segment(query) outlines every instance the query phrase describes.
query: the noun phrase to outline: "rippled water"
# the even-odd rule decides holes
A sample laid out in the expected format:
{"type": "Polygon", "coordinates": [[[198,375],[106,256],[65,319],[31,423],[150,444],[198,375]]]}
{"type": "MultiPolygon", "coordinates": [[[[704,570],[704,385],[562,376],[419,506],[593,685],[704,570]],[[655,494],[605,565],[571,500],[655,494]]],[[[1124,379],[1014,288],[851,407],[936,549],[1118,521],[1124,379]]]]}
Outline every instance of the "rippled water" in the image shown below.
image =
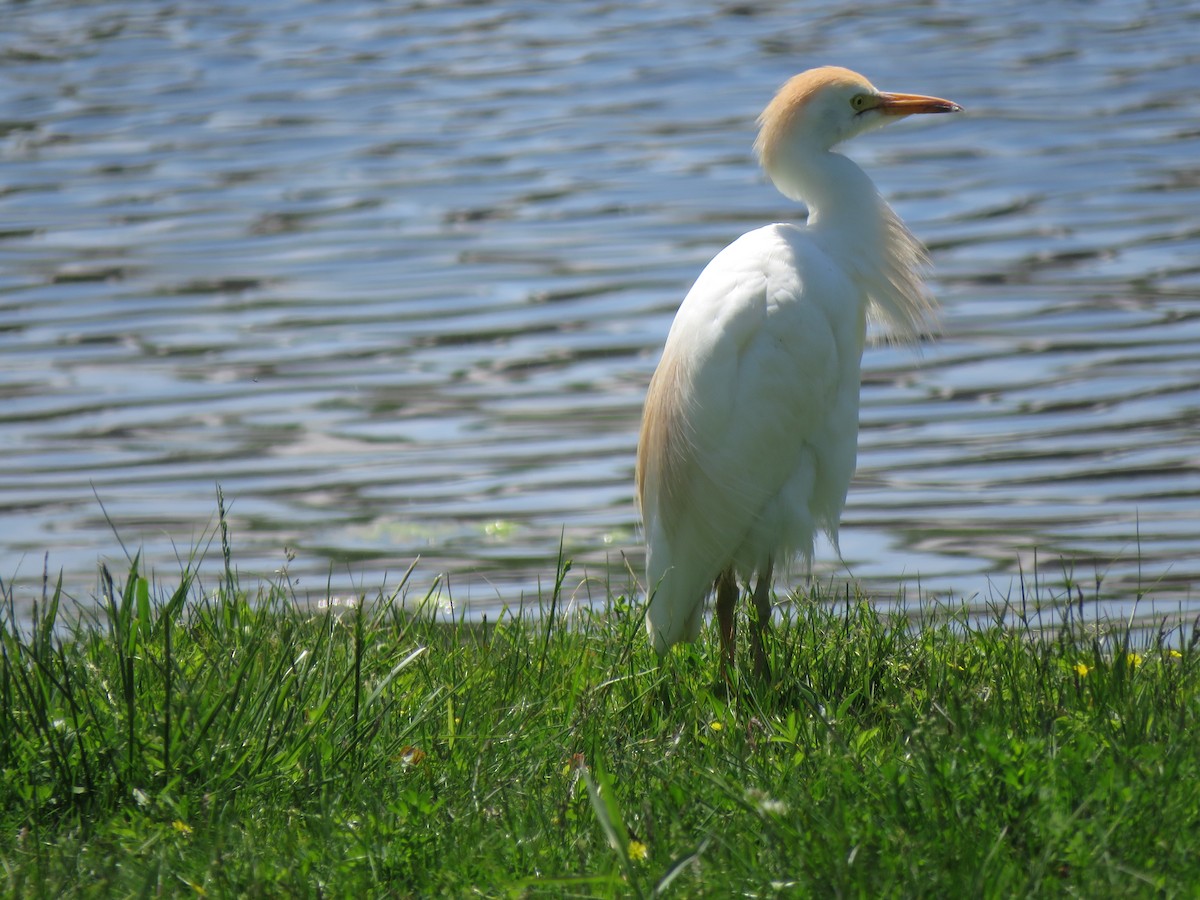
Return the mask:
{"type": "Polygon", "coordinates": [[[1140,585],[1172,609],[1195,607],[1200,579],[1200,135],[1200,14],[1191,3],[905,3],[835,4],[632,2],[556,3],[184,2],[169,5],[43,2],[5,6],[0,25],[0,575],[7,584],[38,585],[45,553],[73,596],[93,594],[98,559],[124,566],[115,531],[165,578],[212,535],[218,482],[229,505],[235,559],[244,575],[287,570],[302,596],[385,588],[420,554],[416,586],[448,571],[455,601],[483,611],[551,579],[560,536],[576,562],[569,587],[641,564],[631,482],[640,402],[675,307],[706,260],[745,229],[802,215],[760,177],[750,151],[755,116],[778,84],[795,71],[828,61],[858,68],[884,88],[940,94],[963,103],[966,115],[902,124],[850,147],[933,254],[945,335],[920,353],[883,346],[866,352],[859,470],[843,520],[843,567],[826,548],[817,573],[825,580],[855,575],[886,596],[906,587],[979,599],[1016,592],[1014,576],[1037,565],[1046,584],[1068,572],[1123,614],[1140,585]]]}

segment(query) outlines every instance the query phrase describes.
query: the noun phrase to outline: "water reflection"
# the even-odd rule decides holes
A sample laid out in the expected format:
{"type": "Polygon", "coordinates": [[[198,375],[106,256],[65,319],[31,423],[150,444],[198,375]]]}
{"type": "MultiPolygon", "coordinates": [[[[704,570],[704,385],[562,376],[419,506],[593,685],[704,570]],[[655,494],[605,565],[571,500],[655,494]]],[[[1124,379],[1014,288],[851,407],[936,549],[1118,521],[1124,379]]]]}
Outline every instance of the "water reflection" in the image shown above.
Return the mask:
{"type": "Polygon", "coordinates": [[[28,4],[9,8],[0,37],[0,455],[0,576],[37,583],[44,553],[78,597],[92,591],[97,558],[120,559],[113,528],[165,575],[212,534],[217,482],[229,500],[236,561],[248,576],[287,568],[300,594],[377,589],[421,555],[416,582],[449,570],[456,595],[483,610],[551,577],[560,535],[581,573],[640,566],[630,481],[641,397],[677,302],[710,255],[751,226],[802,216],[762,181],[748,152],[756,112],[786,75],[831,60],[866,71],[878,84],[956,97],[968,116],[874,135],[852,151],[933,251],[944,338],[914,354],[885,346],[867,352],[859,471],[845,515],[841,565],[826,551],[820,576],[855,575],[889,597],[900,585],[979,598],[1008,589],[1034,562],[1102,581],[1119,608],[1142,585],[1173,606],[1192,603],[1198,574],[1199,289],[1200,99],[1178,86],[1200,81],[1191,37],[1200,14],[1186,5],[1089,4],[1085,22],[1077,8],[1007,1],[984,15],[888,2],[866,7],[641,3],[464,5],[292,4],[28,4]]]}

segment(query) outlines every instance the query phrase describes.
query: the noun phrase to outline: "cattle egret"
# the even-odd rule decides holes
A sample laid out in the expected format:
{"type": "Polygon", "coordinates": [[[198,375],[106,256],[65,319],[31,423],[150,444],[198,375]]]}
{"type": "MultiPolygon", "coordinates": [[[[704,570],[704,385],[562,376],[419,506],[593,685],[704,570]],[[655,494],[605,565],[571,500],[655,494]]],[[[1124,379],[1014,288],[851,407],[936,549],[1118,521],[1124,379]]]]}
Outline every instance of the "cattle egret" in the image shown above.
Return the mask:
{"type": "Polygon", "coordinates": [[[757,619],[751,634],[756,670],[767,670],[762,634],[769,619],[773,565],[800,557],[810,566],[818,528],[837,546],[837,528],[856,461],[861,361],[868,317],[879,320],[898,339],[915,339],[931,324],[937,306],[920,279],[926,252],[857,165],[832,149],[845,140],[910,114],[958,112],[960,105],[937,97],[881,92],[859,74],[840,67],[822,67],[799,74],[786,82],[760,116],[755,150],[768,177],[785,196],[808,204],[806,225],[774,224],[749,232],[721,251],[704,269],[678,310],[645,400],[635,479],[647,546],[647,631],[659,657],[679,641],[693,641],[699,633],[705,598],[714,587],[724,666],[733,665],[737,579],[752,580],[757,619]]]}

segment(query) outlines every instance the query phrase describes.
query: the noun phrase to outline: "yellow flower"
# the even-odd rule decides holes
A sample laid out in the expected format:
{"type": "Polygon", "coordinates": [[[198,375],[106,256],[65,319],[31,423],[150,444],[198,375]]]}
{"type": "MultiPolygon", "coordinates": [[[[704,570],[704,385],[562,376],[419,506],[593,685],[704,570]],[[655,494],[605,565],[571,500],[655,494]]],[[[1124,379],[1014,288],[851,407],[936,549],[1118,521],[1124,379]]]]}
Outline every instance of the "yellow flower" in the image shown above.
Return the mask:
{"type": "Polygon", "coordinates": [[[177,833],[184,835],[190,835],[193,829],[187,823],[177,819],[172,824],[172,826],[177,833]]]}
{"type": "Polygon", "coordinates": [[[1183,655],[1180,651],[1172,648],[1169,652],[1169,658],[1173,660],[1176,659],[1181,659],[1183,655]]]}
{"type": "Polygon", "coordinates": [[[1085,677],[1089,674],[1090,670],[1089,666],[1082,662],[1079,662],[1074,666],[1074,670],[1077,676],[1081,677],[1085,677]]]}
{"type": "Polygon", "coordinates": [[[712,721],[709,725],[710,729],[714,731],[721,731],[723,728],[723,724],[718,721],[712,721]]]}
{"type": "Polygon", "coordinates": [[[1137,653],[1128,653],[1126,656],[1126,660],[1129,666],[1133,668],[1139,667],[1143,661],[1143,657],[1137,653]]]}
{"type": "Polygon", "coordinates": [[[649,850],[646,844],[637,840],[631,840],[628,845],[627,852],[630,860],[637,862],[643,861],[647,859],[649,855],[649,850]]]}

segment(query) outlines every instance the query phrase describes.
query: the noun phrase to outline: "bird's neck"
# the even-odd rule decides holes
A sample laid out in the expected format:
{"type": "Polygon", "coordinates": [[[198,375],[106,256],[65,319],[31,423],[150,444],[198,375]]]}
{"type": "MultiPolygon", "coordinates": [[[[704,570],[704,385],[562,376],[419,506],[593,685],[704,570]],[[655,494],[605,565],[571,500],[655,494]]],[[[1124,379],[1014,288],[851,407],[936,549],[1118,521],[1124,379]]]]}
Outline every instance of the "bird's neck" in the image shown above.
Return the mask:
{"type": "Polygon", "coordinates": [[[805,202],[808,207],[808,229],[817,243],[849,273],[862,290],[869,315],[882,320],[893,337],[912,340],[933,326],[937,304],[925,288],[920,275],[928,262],[925,250],[883,198],[865,172],[848,158],[833,151],[808,147],[802,156],[783,161],[792,163],[769,173],[777,188],[789,198],[805,202]]]}

